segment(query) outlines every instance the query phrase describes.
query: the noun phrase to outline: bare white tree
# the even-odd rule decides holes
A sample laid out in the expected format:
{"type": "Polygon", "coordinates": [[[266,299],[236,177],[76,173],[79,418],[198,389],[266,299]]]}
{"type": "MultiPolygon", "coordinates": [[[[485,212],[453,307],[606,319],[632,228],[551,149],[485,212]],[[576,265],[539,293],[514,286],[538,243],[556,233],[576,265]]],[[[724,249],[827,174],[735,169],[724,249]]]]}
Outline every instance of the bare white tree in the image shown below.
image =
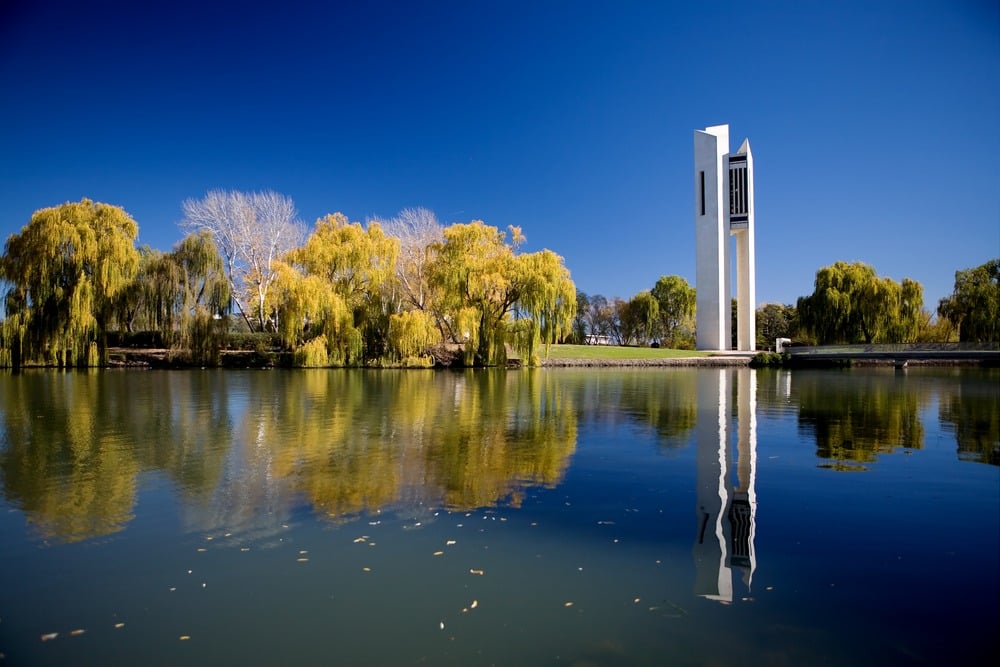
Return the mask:
{"type": "Polygon", "coordinates": [[[305,232],[291,199],[272,191],[246,193],[235,191],[212,190],[202,199],[188,199],[183,202],[184,219],[180,224],[182,228],[209,231],[224,262],[235,304],[251,330],[264,330],[267,326],[266,299],[268,291],[276,278],[275,263],[283,254],[301,244],[305,232]],[[256,312],[251,316],[251,301],[256,312]]]}
{"type": "Polygon", "coordinates": [[[433,243],[443,239],[443,227],[438,221],[434,213],[424,208],[408,208],[401,211],[396,217],[386,220],[375,218],[371,220],[379,223],[387,235],[398,239],[400,243],[400,250],[397,260],[396,274],[400,284],[403,298],[415,308],[424,309],[428,295],[426,275],[427,249],[433,243]]]}

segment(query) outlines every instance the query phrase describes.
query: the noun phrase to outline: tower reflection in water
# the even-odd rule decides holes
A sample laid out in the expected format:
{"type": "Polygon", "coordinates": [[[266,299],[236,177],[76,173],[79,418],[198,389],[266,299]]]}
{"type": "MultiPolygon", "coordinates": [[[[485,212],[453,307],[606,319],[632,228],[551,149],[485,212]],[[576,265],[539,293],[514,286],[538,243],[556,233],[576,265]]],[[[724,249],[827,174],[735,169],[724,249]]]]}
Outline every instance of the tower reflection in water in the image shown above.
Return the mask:
{"type": "Polygon", "coordinates": [[[699,373],[697,388],[698,411],[696,428],[697,450],[697,531],[693,551],[696,569],[695,594],[713,600],[730,603],[734,597],[733,569],[740,569],[742,582],[749,592],[756,566],[755,537],[756,496],[755,492],[756,456],[756,371],[748,367],[699,373]],[[734,406],[736,417],[734,434],[732,414],[734,406]],[[732,385],[735,380],[735,407],[732,385]]]}

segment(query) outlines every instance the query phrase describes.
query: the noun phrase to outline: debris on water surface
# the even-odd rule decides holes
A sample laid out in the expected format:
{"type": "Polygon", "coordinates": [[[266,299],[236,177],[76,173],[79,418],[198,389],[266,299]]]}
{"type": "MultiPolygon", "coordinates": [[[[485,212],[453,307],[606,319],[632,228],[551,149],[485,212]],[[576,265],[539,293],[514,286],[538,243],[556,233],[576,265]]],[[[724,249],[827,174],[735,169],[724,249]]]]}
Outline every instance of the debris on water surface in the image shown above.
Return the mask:
{"type": "Polygon", "coordinates": [[[435,556],[439,556],[444,554],[444,551],[437,551],[432,554],[435,556]]]}
{"type": "Polygon", "coordinates": [[[362,568],[364,572],[371,572],[371,568],[369,567],[366,567],[362,568]]]}
{"type": "Polygon", "coordinates": [[[470,608],[474,609],[478,606],[478,602],[477,600],[473,600],[470,605],[470,608]]]}
{"type": "Polygon", "coordinates": [[[445,626],[444,622],[442,620],[439,624],[440,630],[444,630],[445,626]]]}
{"type": "Polygon", "coordinates": [[[49,633],[41,635],[41,640],[42,642],[53,640],[57,638],[59,633],[54,631],[53,633],[49,633]]]}
{"type": "Polygon", "coordinates": [[[456,544],[457,543],[456,540],[447,540],[446,542],[446,546],[451,546],[456,544]]]}
{"type": "Polygon", "coordinates": [[[297,562],[304,563],[304,562],[308,562],[309,559],[305,557],[301,557],[297,559],[297,562]]]}
{"type": "Polygon", "coordinates": [[[118,622],[120,623],[116,623],[114,626],[115,629],[120,629],[124,627],[126,623],[122,622],[118,622]]]}
{"type": "Polygon", "coordinates": [[[470,574],[477,575],[481,576],[484,575],[484,570],[478,569],[470,569],[470,574]]]}
{"type": "Polygon", "coordinates": [[[367,538],[364,536],[356,538],[352,541],[355,543],[361,543],[366,542],[367,538]]]}
{"type": "Polygon", "coordinates": [[[564,603],[564,607],[568,607],[566,608],[572,607],[574,603],[572,601],[568,601],[564,603]]]}
{"type": "Polygon", "coordinates": [[[179,638],[180,641],[186,641],[190,640],[190,636],[186,635],[181,635],[179,638]]]}
{"type": "Polygon", "coordinates": [[[70,636],[77,636],[81,635],[85,633],[85,629],[75,629],[70,632],[70,636]]]}
{"type": "Polygon", "coordinates": [[[208,550],[205,548],[199,548],[198,547],[197,552],[205,552],[208,550]]]}

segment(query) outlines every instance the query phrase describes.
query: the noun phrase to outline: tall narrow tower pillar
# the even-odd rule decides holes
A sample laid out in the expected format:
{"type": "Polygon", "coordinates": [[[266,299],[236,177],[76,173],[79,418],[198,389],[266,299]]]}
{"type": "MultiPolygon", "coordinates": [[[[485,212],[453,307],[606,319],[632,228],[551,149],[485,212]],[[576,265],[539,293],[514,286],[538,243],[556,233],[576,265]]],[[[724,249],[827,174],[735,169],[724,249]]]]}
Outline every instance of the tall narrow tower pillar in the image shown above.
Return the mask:
{"type": "Polygon", "coordinates": [[[729,125],[717,125],[694,131],[695,209],[696,241],[696,310],[697,348],[701,350],[729,350],[733,348],[732,333],[732,261],[735,253],[736,271],[737,323],[736,350],[753,351],[755,347],[755,275],[753,159],[748,139],[735,154],[729,154],[729,125]],[[734,250],[730,236],[736,236],[734,250]]]}

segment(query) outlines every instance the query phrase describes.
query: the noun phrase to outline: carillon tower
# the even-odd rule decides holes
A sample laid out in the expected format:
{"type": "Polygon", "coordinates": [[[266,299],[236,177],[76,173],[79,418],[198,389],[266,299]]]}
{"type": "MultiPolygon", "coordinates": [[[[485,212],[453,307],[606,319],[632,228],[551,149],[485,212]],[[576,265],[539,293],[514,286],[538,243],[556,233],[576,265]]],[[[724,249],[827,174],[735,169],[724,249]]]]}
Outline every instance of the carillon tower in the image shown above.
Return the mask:
{"type": "Polygon", "coordinates": [[[697,309],[696,313],[697,345],[698,350],[733,350],[731,313],[733,252],[735,257],[737,312],[736,350],[755,351],[755,275],[753,159],[748,139],[744,141],[736,153],[729,154],[729,125],[717,125],[694,131],[696,255],[696,275],[697,309]],[[735,235],[735,249],[731,239],[735,235]]]}

